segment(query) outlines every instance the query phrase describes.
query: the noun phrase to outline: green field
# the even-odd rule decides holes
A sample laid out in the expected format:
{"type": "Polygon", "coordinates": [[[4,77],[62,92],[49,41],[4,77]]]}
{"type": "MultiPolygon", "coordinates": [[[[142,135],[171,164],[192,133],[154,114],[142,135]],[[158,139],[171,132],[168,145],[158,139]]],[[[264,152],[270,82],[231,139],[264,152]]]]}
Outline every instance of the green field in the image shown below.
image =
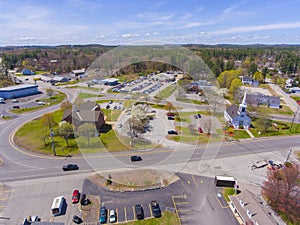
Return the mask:
{"type": "Polygon", "coordinates": [[[171,96],[176,90],[178,86],[175,84],[173,84],[169,86],[164,89],[157,94],[156,94],[154,98],[157,97],[163,99],[165,99],[171,96]]]}
{"type": "Polygon", "coordinates": [[[80,92],[78,96],[80,98],[90,98],[101,97],[104,95],[99,94],[95,94],[89,93],[80,92]]]}

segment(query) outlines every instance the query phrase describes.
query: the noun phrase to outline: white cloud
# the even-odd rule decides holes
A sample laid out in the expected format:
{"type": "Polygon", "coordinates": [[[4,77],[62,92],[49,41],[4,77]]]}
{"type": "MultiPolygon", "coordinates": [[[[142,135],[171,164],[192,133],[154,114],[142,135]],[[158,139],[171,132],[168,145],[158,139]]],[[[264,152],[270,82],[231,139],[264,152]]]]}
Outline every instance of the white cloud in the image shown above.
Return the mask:
{"type": "Polygon", "coordinates": [[[280,23],[268,24],[252,26],[243,26],[235,27],[227,29],[222,30],[218,30],[210,32],[208,33],[211,35],[217,35],[235,33],[244,33],[256,31],[260,31],[275,30],[287,29],[300,28],[300,21],[296,21],[298,22],[284,23],[280,23]]]}

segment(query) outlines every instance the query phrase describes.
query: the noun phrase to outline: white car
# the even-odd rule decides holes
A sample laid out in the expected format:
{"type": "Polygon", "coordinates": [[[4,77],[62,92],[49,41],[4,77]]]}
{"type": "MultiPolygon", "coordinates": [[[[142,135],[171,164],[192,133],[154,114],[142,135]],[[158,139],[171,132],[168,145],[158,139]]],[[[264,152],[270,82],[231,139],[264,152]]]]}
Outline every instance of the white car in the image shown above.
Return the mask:
{"type": "Polygon", "coordinates": [[[115,210],[110,210],[109,218],[109,222],[111,223],[115,223],[116,221],[116,214],[115,210]]]}
{"type": "Polygon", "coordinates": [[[45,102],[40,101],[39,100],[38,105],[45,105],[47,103],[45,102]]]}

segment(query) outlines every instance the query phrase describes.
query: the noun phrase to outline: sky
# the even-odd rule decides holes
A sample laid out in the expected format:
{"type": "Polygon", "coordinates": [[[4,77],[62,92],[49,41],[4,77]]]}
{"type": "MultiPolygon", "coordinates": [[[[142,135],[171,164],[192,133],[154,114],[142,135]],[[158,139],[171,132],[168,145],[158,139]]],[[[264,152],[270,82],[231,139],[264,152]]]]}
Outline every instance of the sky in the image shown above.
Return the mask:
{"type": "Polygon", "coordinates": [[[186,0],[182,1],[172,0],[62,0],[43,1],[39,0],[0,0],[0,46],[33,45],[93,44],[114,45],[174,44],[296,44],[300,44],[300,0],[202,0],[186,0]]]}

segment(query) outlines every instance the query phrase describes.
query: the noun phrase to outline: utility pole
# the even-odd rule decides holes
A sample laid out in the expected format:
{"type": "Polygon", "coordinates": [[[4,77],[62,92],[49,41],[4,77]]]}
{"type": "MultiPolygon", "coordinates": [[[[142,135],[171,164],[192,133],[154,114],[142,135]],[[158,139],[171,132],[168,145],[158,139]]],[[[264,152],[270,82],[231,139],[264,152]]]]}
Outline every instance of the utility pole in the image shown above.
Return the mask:
{"type": "Polygon", "coordinates": [[[287,163],[292,151],[292,149],[290,149],[288,155],[286,159],[285,164],[287,163]]]}
{"type": "Polygon", "coordinates": [[[295,119],[298,114],[299,109],[299,105],[298,104],[297,109],[292,120],[292,122],[290,128],[290,133],[294,124],[295,119]]]}

